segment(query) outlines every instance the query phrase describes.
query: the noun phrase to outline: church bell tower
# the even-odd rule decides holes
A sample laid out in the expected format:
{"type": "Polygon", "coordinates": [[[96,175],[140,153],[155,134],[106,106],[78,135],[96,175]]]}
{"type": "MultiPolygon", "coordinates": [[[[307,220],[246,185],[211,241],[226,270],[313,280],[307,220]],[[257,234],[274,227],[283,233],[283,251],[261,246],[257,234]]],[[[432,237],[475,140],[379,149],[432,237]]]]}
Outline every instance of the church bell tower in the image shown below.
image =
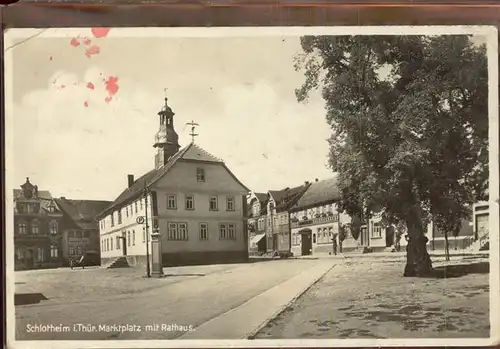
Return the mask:
{"type": "Polygon", "coordinates": [[[173,117],[175,114],[168,105],[168,99],[165,97],[165,104],[162,110],[158,114],[160,118],[160,122],[159,129],[155,136],[155,141],[154,146],[157,150],[155,158],[155,168],[157,169],[163,167],[173,155],[179,151],[180,146],[178,142],[178,135],[174,129],[173,121],[173,117]]]}

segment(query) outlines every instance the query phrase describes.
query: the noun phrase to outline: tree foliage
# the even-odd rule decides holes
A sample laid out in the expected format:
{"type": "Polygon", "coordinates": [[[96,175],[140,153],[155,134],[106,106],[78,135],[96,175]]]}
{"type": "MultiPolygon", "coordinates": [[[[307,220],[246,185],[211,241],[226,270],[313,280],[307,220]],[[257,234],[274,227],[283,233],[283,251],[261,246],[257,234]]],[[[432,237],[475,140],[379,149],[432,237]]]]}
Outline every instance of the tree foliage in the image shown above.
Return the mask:
{"type": "Polygon", "coordinates": [[[431,218],[440,230],[453,231],[460,228],[462,218],[470,218],[470,203],[485,198],[488,176],[488,79],[485,47],[473,43],[468,35],[441,36],[308,36],[300,38],[303,52],[296,56],[295,68],[304,72],[305,82],[296,92],[297,100],[305,102],[312,90],[320,89],[326,105],[326,119],[331,128],[329,164],[338,173],[341,192],[340,208],[360,221],[370,218],[375,212],[381,213],[385,224],[405,223],[409,238],[408,262],[406,275],[426,274],[432,268],[425,247],[424,229],[431,218]]]}

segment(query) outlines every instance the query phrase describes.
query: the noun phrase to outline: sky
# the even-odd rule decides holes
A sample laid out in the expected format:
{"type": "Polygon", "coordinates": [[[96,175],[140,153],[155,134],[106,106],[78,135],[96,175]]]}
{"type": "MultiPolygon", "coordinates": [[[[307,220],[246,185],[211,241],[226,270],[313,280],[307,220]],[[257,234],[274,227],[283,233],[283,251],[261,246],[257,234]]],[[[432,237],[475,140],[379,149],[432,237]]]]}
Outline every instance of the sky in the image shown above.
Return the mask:
{"type": "Polygon", "coordinates": [[[205,150],[224,160],[233,173],[251,190],[262,192],[300,185],[305,181],[327,178],[334,175],[327,165],[329,128],[325,116],[324,103],[318,91],[313,92],[307,104],[297,103],[294,92],[304,81],[303,73],[294,71],[293,57],[301,51],[299,36],[183,38],[175,37],[121,37],[110,35],[115,29],[100,31],[82,28],[77,35],[69,35],[59,28],[60,37],[45,37],[41,35],[17,42],[10,48],[13,60],[12,113],[13,119],[12,180],[16,188],[24,183],[27,177],[42,190],[49,190],[53,196],[77,199],[114,200],[126,187],[128,173],[137,178],[154,167],[154,137],[159,125],[158,111],[163,107],[165,95],[175,113],[174,122],[181,148],[192,142],[186,123],[192,120],[200,124],[195,142],[205,150]]]}
{"type": "Polygon", "coordinates": [[[192,120],[200,124],[195,142],[209,152],[223,159],[234,174],[250,189],[261,192],[289,187],[333,175],[327,164],[329,128],[326,122],[323,101],[318,94],[313,95],[307,104],[298,104],[293,91],[304,81],[302,73],[293,71],[293,56],[301,51],[299,37],[184,38],[142,38],[98,37],[88,29],[82,29],[79,37],[48,38],[35,37],[11,47],[13,58],[13,182],[15,187],[24,183],[27,177],[42,190],[49,190],[55,197],[64,196],[68,198],[113,200],[127,185],[127,174],[133,174],[137,178],[154,167],[154,137],[159,125],[158,111],[162,108],[166,95],[175,114],[174,123],[182,148],[192,141],[186,123],[192,120]]]}

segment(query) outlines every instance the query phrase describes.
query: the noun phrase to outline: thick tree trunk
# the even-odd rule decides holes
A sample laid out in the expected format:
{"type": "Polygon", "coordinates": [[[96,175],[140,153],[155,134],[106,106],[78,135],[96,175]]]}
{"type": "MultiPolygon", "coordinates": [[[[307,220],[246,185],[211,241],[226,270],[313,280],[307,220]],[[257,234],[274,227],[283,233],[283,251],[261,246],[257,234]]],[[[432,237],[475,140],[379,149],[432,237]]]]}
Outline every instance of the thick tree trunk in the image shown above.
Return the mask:
{"type": "Polygon", "coordinates": [[[426,249],[426,245],[429,239],[425,235],[422,226],[422,220],[420,219],[420,215],[417,214],[407,220],[408,234],[407,257],[407,263],[404,272],[404,277],[423,277],[432,275],[433,271],[431,259],[426,249]]]}

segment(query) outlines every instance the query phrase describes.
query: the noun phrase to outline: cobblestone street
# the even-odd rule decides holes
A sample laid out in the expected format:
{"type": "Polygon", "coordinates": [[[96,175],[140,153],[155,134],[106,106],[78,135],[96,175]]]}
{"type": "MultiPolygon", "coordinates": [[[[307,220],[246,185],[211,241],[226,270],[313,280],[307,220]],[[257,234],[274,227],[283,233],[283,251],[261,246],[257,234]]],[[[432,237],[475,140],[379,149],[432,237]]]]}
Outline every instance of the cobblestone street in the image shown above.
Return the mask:
{"type": "MultiPolygon", "coordinates": [[[[270,289],[302,273],[322,265],[333,266],[333,261],[315,260],[279,260],[275,261],[241,264],[170,268],[165,269],[167,277],[159,279],[145,279],[142,271],[135,269],[106,270],[101,269],[34,271],[16,273],[17,293],[23,293],[29,291],[42,293],[48,299],[37,304],[16,306],[16,338],[21,339],[40,339],[65,340],[84,339],[88,340],[113,339],[165,339],[176,338],[185,334],[184,327],[177,331],[175,326],[191,326],[195,328],[244,303],[270,289]],[[95,325],[134,325],[143,327],[140,331],[105,331],[89,332],[75,331],[72,326],[76,324],[95,325]],[[70,326],[70,331],[34,331],[32,325],[50,325],[48,324],[70,326]],[[145,326],[154,324],[175,325],[167,330],[144,331],[145,326]]],[[[230,327],[227,331],[227,337],[232,336],[230,327]]]]}
{"type": "Polygon", "coordinates": [[[270,339],[315,338],[319,339],[364,338],[460,338],[489,337],[489,277],[487,260],[453,260],[447,263],[442,261],[434,262],[435,268],[439,270],[443,264],[469,264],[467,275],[443,278],[402,278],[404,260],[365,259],[351,259],[331,270],[305,294],[257,334],[256,339],[270,339]]]}

